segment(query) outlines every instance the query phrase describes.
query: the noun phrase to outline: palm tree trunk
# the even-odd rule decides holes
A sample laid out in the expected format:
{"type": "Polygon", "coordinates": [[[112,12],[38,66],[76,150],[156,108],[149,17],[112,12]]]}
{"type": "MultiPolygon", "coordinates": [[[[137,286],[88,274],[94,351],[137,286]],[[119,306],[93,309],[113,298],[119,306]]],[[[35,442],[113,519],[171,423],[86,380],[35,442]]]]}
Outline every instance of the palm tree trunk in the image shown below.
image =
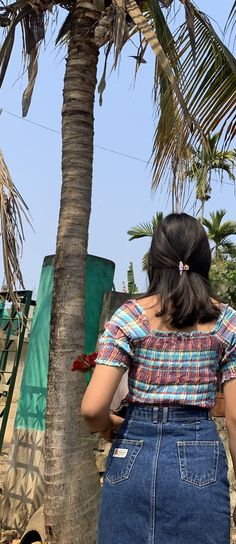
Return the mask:
{"type": "Polygon", "coordinates": [[[95,542],[96,521],[99,492],[99,480],[93,453],[93,439],[85,429],[80,417],[80,403],[84,388],[84,379],[80,374],[70,372],[71,363],[77,354],[84,351],[84,317],[86,264],[89,222],[91,203],[94,121],[93,114],[98,56],[98,50],[94,41],[94,25],[100,14],[94,5],[76,0],[65,73],[62,118],[62,187],[55,262],[54,291],[51,321],[48,396],[45,443],[45,522],[48,544],[91,544],[95,542]]]}

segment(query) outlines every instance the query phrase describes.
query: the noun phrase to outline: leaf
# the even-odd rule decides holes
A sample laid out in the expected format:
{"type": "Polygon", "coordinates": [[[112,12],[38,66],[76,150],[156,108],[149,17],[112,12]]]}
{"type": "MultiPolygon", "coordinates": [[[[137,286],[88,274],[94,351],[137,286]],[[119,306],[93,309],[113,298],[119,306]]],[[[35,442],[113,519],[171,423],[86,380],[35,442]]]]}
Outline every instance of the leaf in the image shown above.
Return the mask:
{"type": "Polygon", "coordinates": [[[147,20],[141,11],[138,5],[135,0],[127,0],[126,4],[128,13],[136,25],[138,29],[142,34],[147,42],[153,50],[156,56],[171,84],[177,97],[182,109],[186,123],[192,127],[194,121],[190,115],[177,81],[174,75],[170,62],[154,32],[153,28],[149,24],[147,20]]]}
{"type": "Polygon", "coordinates": [[[22,21],[28,9],[24,8],[17,16],[13,15],[12,21],[10,25],[5,39],[2,45],[0,52],[0,87],[1,87],[5,76],[6,70],[7,70],[14,43],[15,33],[15,29],[18,23],[22,21]]]}
{"type": "Polygon", "coordinates": [[[128,289],[128,293],[133,294],[139,293],[138,292],[138,288],[135,282],[133,266],[133,264],[134,263],[130,262],[129,268],[127,272],[127,279],[128,289]]]}
{"type": "Polygon", "coordinates": [[[45,36],[44,17],[44,13],[38,13],[32,9],[26,14],[23,20],[24,36],[25,48],[26,54],[30,54],[31,50],[35,48],[36,44],[43,40],[45,36]]]}
{"type": "Polygon", "coordinates": [[[12,25],[9,30],[5,41],[2,46],[0,53],[0,86],[1,88],[3,82],[8,65],[10,58],[14,42],[15,34],[15,25],[12,25]]]}
{"type": "Polygon", "coordinates": [[[142,269],[143,271],[147,271],[149,267],[149,259],[150,251],[147,251],[144,255],[142,259],[142,269]]]}
{"type": "Polygon", "coordinates": [[[39,46],[38,44],[32,49],[31,49],[29,57],[28,74],[28,84],[23,94],[22,103],[22,114],[24,118],[27,115],[30,105],[33,91],[37,75],[38,69],[38,60],[39,46]]]}
{"type": "Polygon", "coordinates": [[[113,44],[109,43],[106,49],[104,67],[101,79],[98,86],[99,100],[99,105],[102,106],[103,100],[103,93],[106,87],[106,74],[108,58],[112,45],[113,44]]]}
{"type": "Polygon", "coordinates": [[[190,1],[188,0],[184,0],[186,19],[186,23],[188,30],[189,38],[192,50],[193,58],[194,60],[196,57],[196,43],[195,39],[194,20],[194,10],[192,9],[192,5],[190,1]]]}
{"type": "Polygon", "coordinates": [[[0,152],[0,215],[3,258],[4,274],[8,288],[9,297],[16,309],[19,308],[19,301],[15,292],[17,289],[17,281],[24,288],[23,279],[19,263],[19,258],[21,251],[24,238],[24,232],[22,222],[22,213],[29,223],[28,214],[28,208],[13,183],[8,169],[1,151],[0,152]]]}
{"type": "Polygon", "coordinates": [[[128,230],[127,234],[130,235],[129,241],[140,238],[145,237],[152,237],[154,232],[155,228],[159,226],[163,219],[163,212],[156,212],[151,221],[152,222],[145,222],[138,225],[129,230],[128,230]]]}
{"type": "Polygon", "coordinates": [[[189,147],[199,145],[207,145],[207,134],[219,130],[223,146],[228,147],[236,132],[235,116],[236,98],[236,63],[234,57],[222,42],[215,32],[206,16],[191,3],[191,9],[194,16],[195,50],[195,59],[193,55],[188,26],[186,22],[180,27],[175,36],[176,49],[181,66],[178,71],[178,75],[182,92],[189,111],[198,122],[203,132],[197,130],[191,131],[186,124],[181,110],[178,106],[177,100],[159,65],[156,69],[155,81],[159,78],[158,92],[155,96],[157,103],[159,119],[154,140],[153,153],[154,166],[153,171],[153,190],[157,187],[162,180],[169,180],[169,190],[174,196],[178,186],[180,194],[184,189],[182,165],[186,158],[189,147]]]}
{"type": "Polygon", "coordinates": [[[229,14],[226,24],[225,28],[225,32],[227,31],[230,26],[232,26],[232,31],[236,23],[236,0],[235,0],[229,14]]]}
{"type": "Polygon", "coordinates": [[[131,228],[133,229],[128,230],[127,234],[130,236],[129,241],[130,241],[144,237],[152,237],[153,233],[153,227],[152,223],[148,222],[147,222],[140,224],[135,227],[131,228]]]}
{"type": "Polygon", "coordinates": [[[71,29],[72,16],[72,12],[69,12],[58,33],[55,44],[58,45],[58,43],[62,42],[63,40],[70,31],[71,29]]]}
{"type": "Polygon", "coordinates": [[[126,5],[124,0],[117,0],[114,4],[115,10],[113,21],[113,27],[112,38],[115,48],[115,52],[114,69],[117,65],[119,55],[124,44],[127,40],[128,35],[126,21],[126,5]]]}

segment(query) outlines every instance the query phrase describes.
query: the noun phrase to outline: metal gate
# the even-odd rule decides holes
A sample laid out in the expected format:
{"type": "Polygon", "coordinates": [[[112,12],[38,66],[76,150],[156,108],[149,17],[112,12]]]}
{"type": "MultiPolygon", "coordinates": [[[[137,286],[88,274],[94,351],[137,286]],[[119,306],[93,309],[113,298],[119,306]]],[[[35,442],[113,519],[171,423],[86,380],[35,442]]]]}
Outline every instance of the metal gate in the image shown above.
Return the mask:
{"type": "Polygon", "coordinates": [[[25,335],[27,328],[30,305],[32,304],[32,291],[20,291],[17,293],[20,300],[20,309],[16,310],[13,306],[7,299],[8,294],[4,291],[0,293],[0,453],[1,451],[7,424],[15,384],[25,335]]]}

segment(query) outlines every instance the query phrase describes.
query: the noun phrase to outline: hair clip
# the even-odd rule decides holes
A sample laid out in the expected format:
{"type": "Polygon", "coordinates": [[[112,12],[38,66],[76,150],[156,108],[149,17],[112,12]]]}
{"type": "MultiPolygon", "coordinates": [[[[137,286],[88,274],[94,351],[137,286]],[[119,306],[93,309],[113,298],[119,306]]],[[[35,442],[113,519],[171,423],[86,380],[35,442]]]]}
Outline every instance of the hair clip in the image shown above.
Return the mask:
{"type": "Polygon", "coordinates": [[[179,273],[181,277],[183,273],[183,271],[189,271],[189,265],[185,264],[184,265],[182,261],[180,261],[179,264],[179,273]]]}

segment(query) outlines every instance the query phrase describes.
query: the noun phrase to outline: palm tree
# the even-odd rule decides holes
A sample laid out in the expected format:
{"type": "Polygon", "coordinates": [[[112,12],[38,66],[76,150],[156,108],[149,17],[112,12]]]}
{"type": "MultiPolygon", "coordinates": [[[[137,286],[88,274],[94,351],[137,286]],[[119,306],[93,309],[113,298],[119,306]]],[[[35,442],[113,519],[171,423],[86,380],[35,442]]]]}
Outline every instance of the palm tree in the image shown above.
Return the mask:
{"type": "Polygon", "coordinates": [[[138,294],[138,288],[135,281],[134,270],[132,261],[131,263],[130,261],[129,266],[127,272],[127,285],[124,280],[122,283],[122,291],[129,294],[134,295],[138,294]]]}
{"type": "MultiPolygon", "coordinates": [[[[152,239],[153,233],[154,231],[157,226],[159,226],[163,219],[163,212],[157,212],[153,217],[151,221],[152,222],[145,222],[138,225],[129,230],[127,233],[130,236],[129,241],[145,237],[151,237],[152,239]]],[[[143,271],[147,271],[148,268],[149,250],[148,250],[143,257],[142,262],[142,267],[143,271]]]]}
{"type": "Polygon", "coordinates": [[[222,177],[223,172],[227,173],[230,180],[234,182],[235,178],[233,171],[236,164],[236,149],[228,150],[224,149],[222,150],[218,148],[220,133],[216,133],[208,136],[208,146],[201,146],[197,148],[190,148],[190,157],[188,163],[186,177],[195,182],[196,186],[196,197],[201,203],[201,216],[204,217],[204,204],[210,198],[212,187],[211,189],[212,174],[213,172],[222,177]]]}
{"type": "Polygon", "coordinates": [[[217,261],[223,258],[231,257],[231,258],[236,256],[236,244],[231,241],[230,238],[236,235],[236,223],[230,220],[221,222],[226,214],[226,210],[222,209],[210,213],[210,220],[203,217],[202,223],[207,229],[208,238],[213,242],[212,251],[216,262],[217,261]]]}
{"type": "Polygon", "coordinates": [[[134,263],[130,262],[129,267],[127,273],[127,281],[128,293],[134,295],[138,293],[138,288],[136,284],[134,274],[133,264],[134,263]]]}
{"type": "MultiPolygon", "coordinates": [[[[1,4],[0,26],[4,28],[5,38],[0,51],[0,86],[4,80],[14,43],[16,27],[20,25],[23,35],[23,52],[28,64],[28,84],[23,96],[23,115],[27,115],[37,75],[39,51],[52,10],[61,7],[67,10],[68,14],[57,39],[63,40],[67,36],[67,52],[63,96],[62,121],[62,188],[56,251],[50,342],[47,419],[46,424],[45,517],[48,544],[59,544],[90,544],[95,541],[95,523],[99,487],[89,435],[84,430],[80,420],[79,405],[84,386],[83,380],[68,371],[76,354],[83,352],[84,340],[84,313],[85,271],[91,201],[94,120],[93,114],[99,47],[106,45],[106,62],[109,53],[114,45],[116,66],[122,47],[136,31],[140,39],[136,60],[138,69],[142,62],[146,42],[153,50],[157,59],[154,77],[155,95],[158,111],[158,122],[154,142],[153,186],[157,186],[169,165],[174,169],[174,184],[178,183],[178,165],[184,159],[186,147],[195,141],[207,143],[207,134],[218,126],[224,128],[224,142],[229,143],[235,134],[234,116],[235,104],[236,63],[234,57],[218,37],[206,16],[189,0],[184,1],[186,19],[175,36],[171,32],[167,21],[165,7],[172,6],[173,0],[149,0],[143,3],[132,0],[90,0],[53,0],[49,3],[42,0],[17,0],[12,3],[1,4]]],[[[5,277],[8,271],[18,272],[11,253],[5,261],[5,277]]],[[[99,88],[101,96],[105,86],[105,69],[99,88]]],[[[10,227],[16,232],[15,220],[10,218],[10,227]]],[[[13,291],[14,278],[7,287],[13,291]]]]}

